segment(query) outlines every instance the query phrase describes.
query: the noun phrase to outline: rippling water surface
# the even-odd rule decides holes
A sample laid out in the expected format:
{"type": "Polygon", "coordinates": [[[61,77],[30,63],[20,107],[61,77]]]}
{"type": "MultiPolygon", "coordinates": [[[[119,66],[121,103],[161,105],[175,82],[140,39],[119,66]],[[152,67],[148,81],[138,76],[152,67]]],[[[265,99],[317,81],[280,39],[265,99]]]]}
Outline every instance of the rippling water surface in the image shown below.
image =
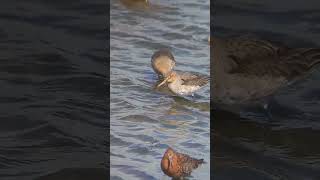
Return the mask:
{"type": "MultiPolygon", "coordinates": [[[[320,73],[319,68],[308,77],[281,90],[276,94],[270,106],[273,117],[272,121],[266,120],[266,115],[259,110],[247,110],[238,115],[232,115],[226,112],[213,112],[214,134],[214,175],[220,179],[232,179],[236,178],[251,179],[320,179],[320,146],[318,142],[320,135],[320,101],[319,97],[320,91],[320,73]]],[[[235,0],[226,2],[219,1],[215,2],[215,15],[211,17],[214,29],[213,34],[222,36],[239,35],[256,35],[264,39],[283,43],[290,47],[320,47],[319,8],[314,6],[311,0],[298,2],[286,1],[277,2],[273,1],[255,1],[235,0]]]]}
{"type": "Polygon", "coordinates": [[[104,168],[106,151],[105,143],[107,102],[106,97],[105,43],[106,35],[104,28],[97,19],[105,19],[105,3],[100,4],[92,1],[67,1],[56,1],[52,2],[32,0],[27,2],[17,1],[10,1],[2,4],[0,19],[1,26],[0,31],[0,50],[1,54],[0,67],[0,83],[1,87],[0,100],[0,179],[33,179],[39,176],[69,168],[104,168]]]}
{"type": "Polygon", "coordinates": [[[209,86],[205,87],[192,97],[176,97],[166,92],[158,91],[153,88],[158,79],[151,67],[150,60],[154,51],[164,47],[170,48],[174,54],[177,64],[176,69],[198,72],[209,75],[209,46],[207,40],[209,33],[209,0],[167,1],[151,1],[152,5],[147,7],[138,5],[134,6],[114,0],[111,4],[110,26],[111,80],[111,133],[111,173],[112,179],[168,179],[161,171],[160,162],[163,154],[168,146],[170,146],[180,152],[199,158],[204,158],[207,163],[194,172],[191,179],[209,179],[210,172],[210,151],[209,86]]]}

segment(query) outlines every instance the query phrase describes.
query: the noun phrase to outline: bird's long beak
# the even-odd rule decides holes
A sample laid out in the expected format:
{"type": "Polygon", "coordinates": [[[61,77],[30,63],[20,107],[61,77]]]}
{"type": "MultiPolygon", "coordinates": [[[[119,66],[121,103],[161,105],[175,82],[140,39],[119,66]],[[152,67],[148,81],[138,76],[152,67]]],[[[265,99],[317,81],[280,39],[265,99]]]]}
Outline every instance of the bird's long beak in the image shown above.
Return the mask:
{"type": "Polygon", "coordinates": [[[156,86],[159,87],[166,83],[168,80],[169,78],[170,80],[170,75],[164,79],[161,83],[156,86]]]}
{"type": "Polygon", "coordinates": [[[168,157],[169,161],[169,165],[172,169],[172,156],[170,156],[168,157]]]}

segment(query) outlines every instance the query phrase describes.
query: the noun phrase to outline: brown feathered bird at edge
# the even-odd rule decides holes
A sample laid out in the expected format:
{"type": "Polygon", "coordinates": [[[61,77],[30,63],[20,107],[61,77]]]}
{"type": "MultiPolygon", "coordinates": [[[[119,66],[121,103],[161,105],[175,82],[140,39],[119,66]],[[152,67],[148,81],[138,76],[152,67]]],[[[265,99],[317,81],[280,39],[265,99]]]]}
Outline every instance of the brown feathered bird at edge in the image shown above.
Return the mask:
{"type": "Polygon", "coordinates": [[[161,168],[164,173],[170,177],[177,179],[185,177],[190,176],[192,171],[197,168],[198,168],[198,166],[204,163],[204,159],[197,159],[193,158],[188,155],[176,152],[176,151],[169,147],[164,154],[162,159],[161,162],[161,168]]]}

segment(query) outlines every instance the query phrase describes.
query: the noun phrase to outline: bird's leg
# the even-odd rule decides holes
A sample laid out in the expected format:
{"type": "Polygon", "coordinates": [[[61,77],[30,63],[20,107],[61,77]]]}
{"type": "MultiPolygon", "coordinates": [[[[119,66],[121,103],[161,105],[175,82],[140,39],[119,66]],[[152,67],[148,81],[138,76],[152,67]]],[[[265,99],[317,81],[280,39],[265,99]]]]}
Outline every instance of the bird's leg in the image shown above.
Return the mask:
{"type": "Polygon", "coordinates": [[[270,111],[269,104],[267,103],[263,105],[264,110],[266,114],[267,118],[268,121],[272,121],[272,113],[270,111]]]}
{"type": "Polygon", "coordinates": [[[191,95],[192,100],[194,101],[195,100],[195,96],[193,92],[191,95]]]}

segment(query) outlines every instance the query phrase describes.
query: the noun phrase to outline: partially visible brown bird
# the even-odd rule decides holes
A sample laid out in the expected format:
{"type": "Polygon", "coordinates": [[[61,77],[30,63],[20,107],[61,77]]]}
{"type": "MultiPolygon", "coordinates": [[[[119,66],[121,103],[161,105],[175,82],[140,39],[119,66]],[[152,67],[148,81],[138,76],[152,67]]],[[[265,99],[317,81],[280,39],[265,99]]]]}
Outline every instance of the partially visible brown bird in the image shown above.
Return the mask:
{"type": "Polygon", "coordinates": [[[175,151],[171,148],[169,147],[166,151],[161,161],[161,168],[164,173],[169,176],[173,178],[182,178],[190,175],[193,169],[195,169],[200,165],[204,163],[204,159],[196,159],[189,156],[185,154],[179,153],[175,151]]]}
{"type": "Polygon", "coordinates": [[[274,94],[277,90],[305,77],[305,76],[309,74],[316,68],[320,66],[320,48],[290,48],[263,40],[255,38],[242,37],[228,38],[212,37],[210,39],[212,51],[211,58],[212,66],[211,71],[213,75],[212,88],[213,96],[212,98],[215,103],[224,104],[251,104],[252,102],[256,102],[266,97],[274,94]]]}

